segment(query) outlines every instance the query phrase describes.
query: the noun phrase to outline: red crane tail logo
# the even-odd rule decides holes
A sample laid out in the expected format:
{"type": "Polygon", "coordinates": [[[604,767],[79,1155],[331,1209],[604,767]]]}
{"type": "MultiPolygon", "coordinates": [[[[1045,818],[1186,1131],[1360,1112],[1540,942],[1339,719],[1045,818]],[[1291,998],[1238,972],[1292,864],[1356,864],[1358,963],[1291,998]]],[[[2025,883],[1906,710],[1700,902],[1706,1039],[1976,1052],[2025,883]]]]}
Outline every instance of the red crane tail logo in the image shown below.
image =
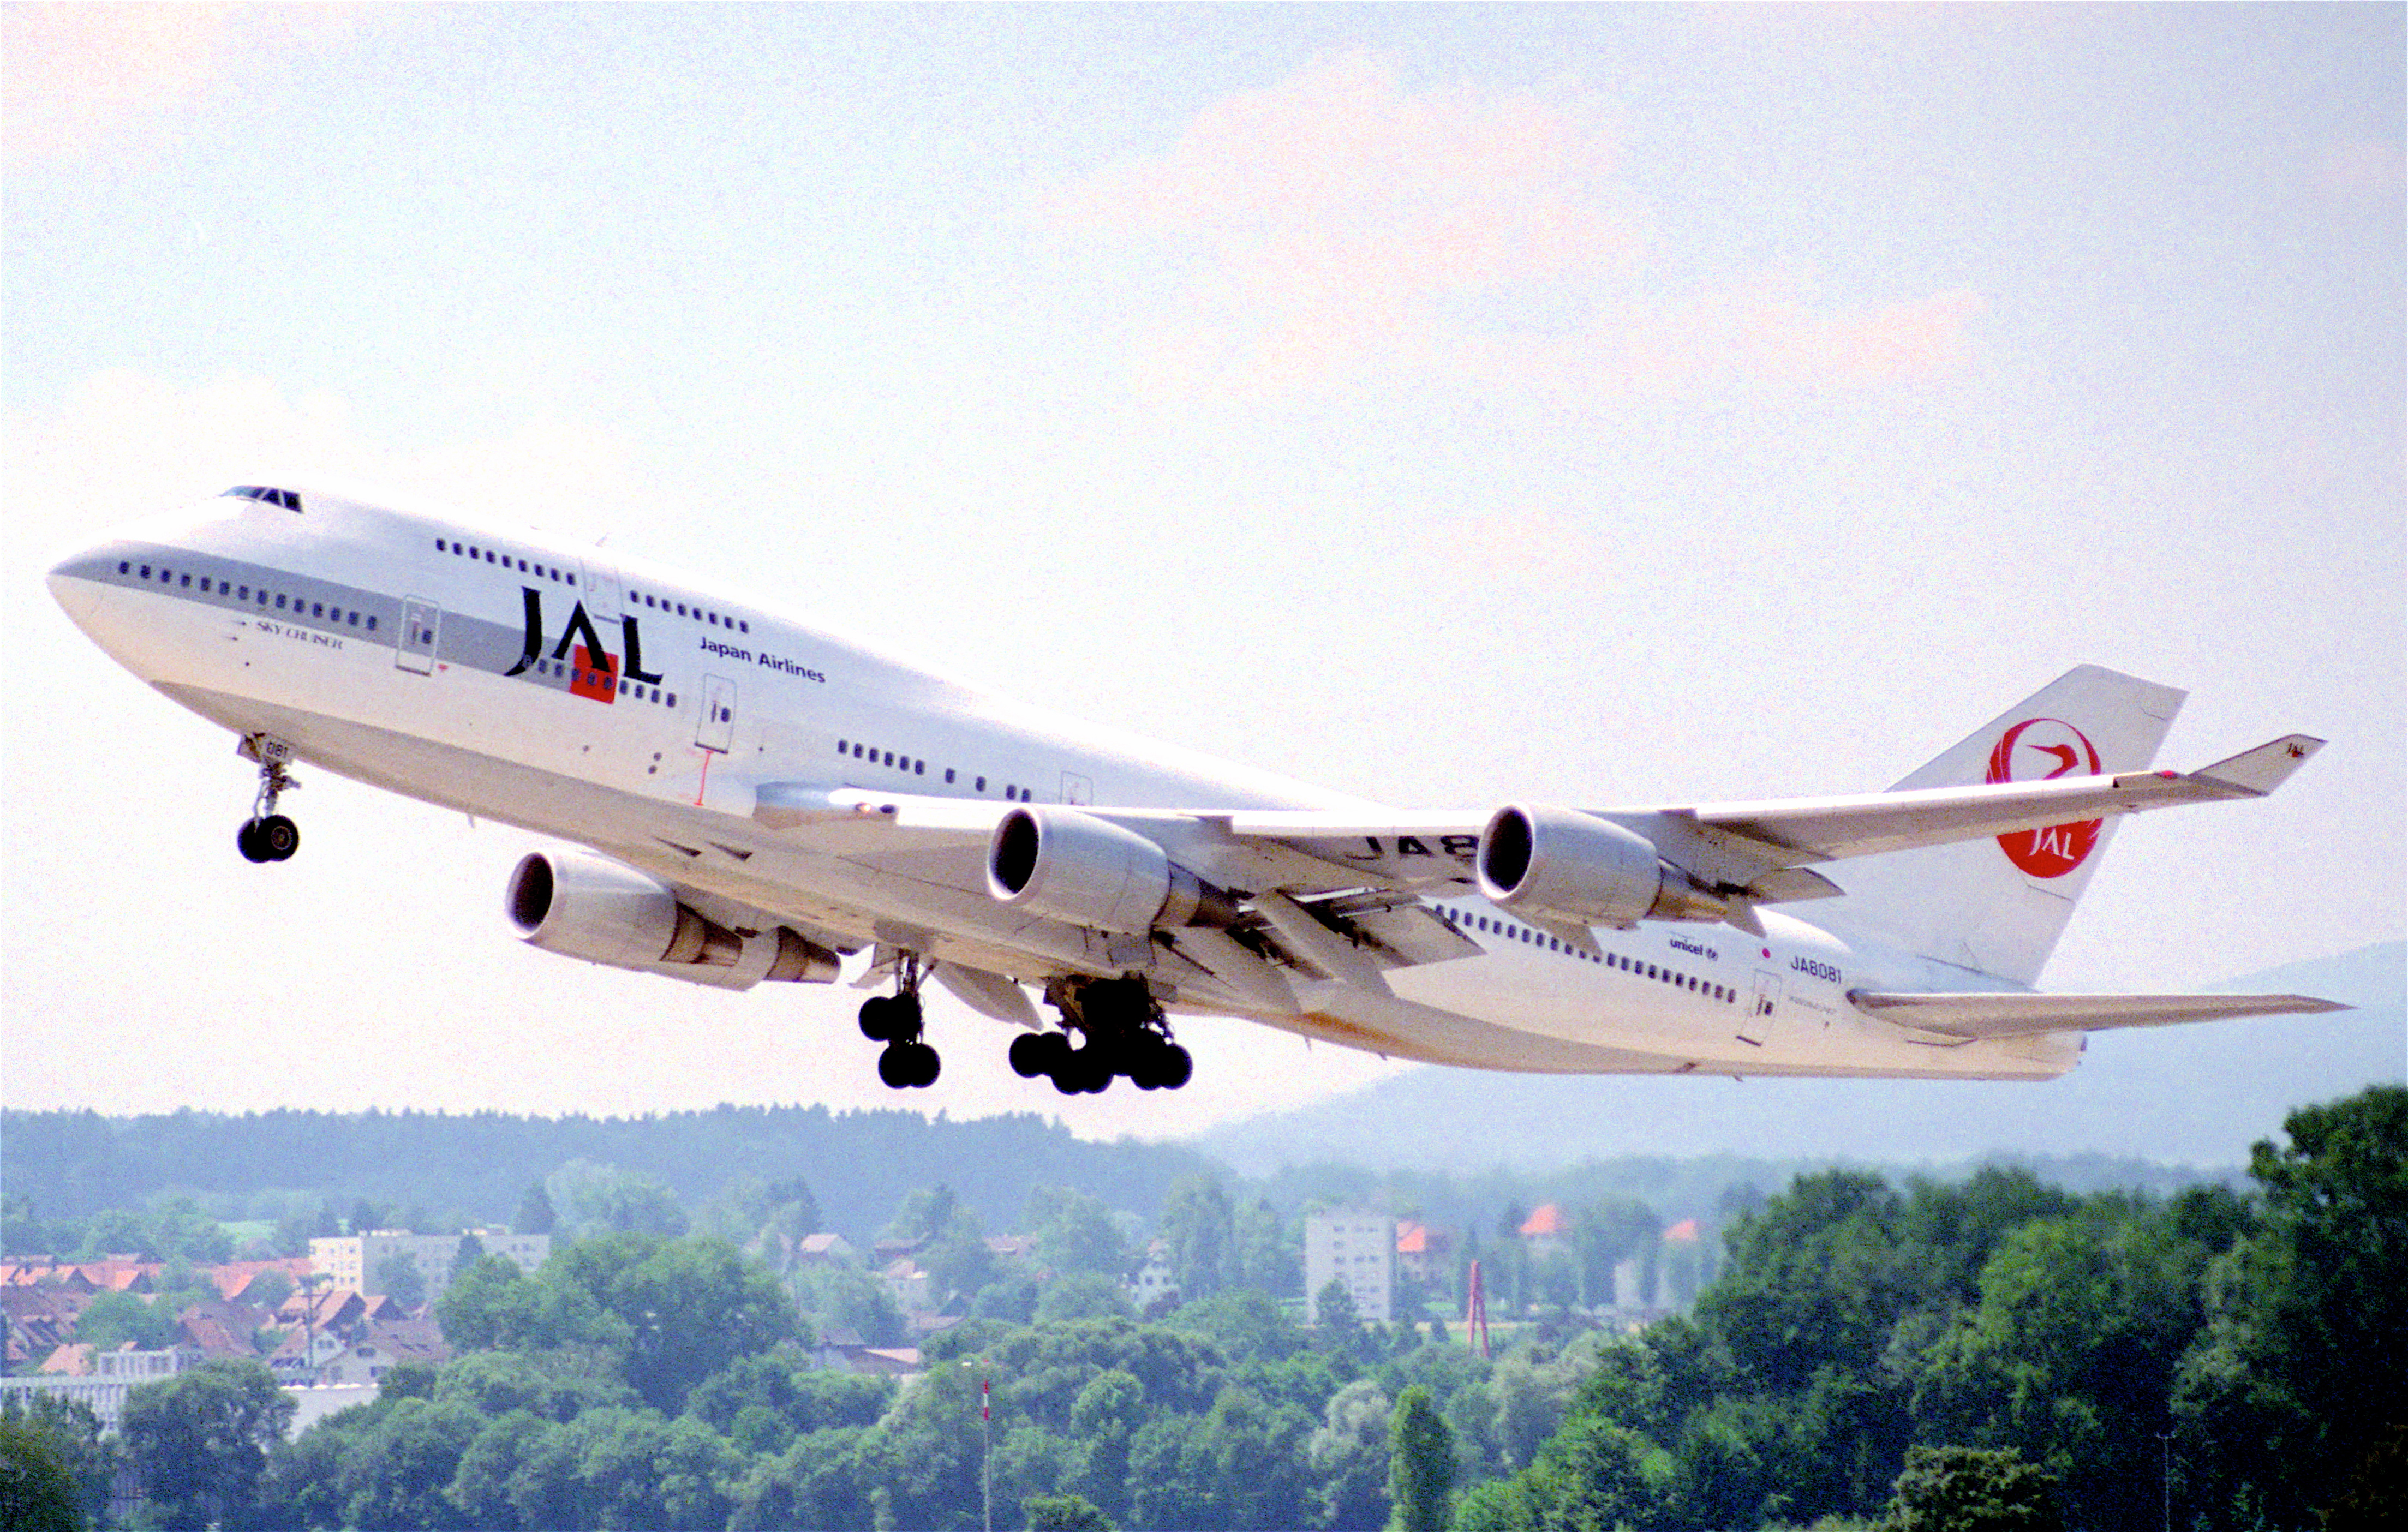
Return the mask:
{"type": "MultiPolygon", "coordinates": [[[[1989,757],[1985,780],[1990,783],[2044,780],[2078,774],[2099,775],[2102,767],[2097,750],[2080,730],[2059,719],[2037,718],[2015,723],[2001,736],[1989,757]]],[[[2068,875],[2086,861],[2097,844],[2103,822],[2096,819],[2004,834],[1996,839],[2015,867],[2034,878],[2052,879],[2068,875]]]]}

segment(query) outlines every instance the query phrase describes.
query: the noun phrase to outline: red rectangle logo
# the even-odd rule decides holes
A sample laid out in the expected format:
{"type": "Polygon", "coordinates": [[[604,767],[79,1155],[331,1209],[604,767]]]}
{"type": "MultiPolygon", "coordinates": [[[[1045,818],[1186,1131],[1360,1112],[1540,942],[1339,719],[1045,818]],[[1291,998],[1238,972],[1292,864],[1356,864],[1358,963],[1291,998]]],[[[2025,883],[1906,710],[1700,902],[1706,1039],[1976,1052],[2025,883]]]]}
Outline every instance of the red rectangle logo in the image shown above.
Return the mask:
{"type": "Polygon", "coordinates": [[[610,704],[615,702],[617,675],[615,657],[606,653],[596,657],[586,645],[575,645],[570,692],[574,695],[610,704]]]}

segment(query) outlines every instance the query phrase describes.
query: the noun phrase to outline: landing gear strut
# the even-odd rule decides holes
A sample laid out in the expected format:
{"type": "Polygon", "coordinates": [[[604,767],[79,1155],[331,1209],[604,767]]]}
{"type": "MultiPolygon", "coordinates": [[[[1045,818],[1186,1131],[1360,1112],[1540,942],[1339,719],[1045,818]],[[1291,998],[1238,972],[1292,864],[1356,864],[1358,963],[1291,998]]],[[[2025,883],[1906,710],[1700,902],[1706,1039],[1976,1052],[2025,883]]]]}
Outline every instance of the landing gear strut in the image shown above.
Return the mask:
{"type": "Polygon", "coordinates": [[[894,996],[874,995],[864,1001],[859,1010],[859,1024],[865,1038],[886,1044],[879,1056],[878,1070],[882,1081],[891,1088],[924,1088],[938,1080],[941,1066],[939,1052],[923,1040],[923,1008],[919,991],[924,975],[920,956],[906,952],[899,964],[898,991],[894,996]]]}
{"type": "Polygon", "coordinates": [[[1194,1072],[1191,1054],[1172,1040],[1168,1024],[1144,978],[1134,975],[1116,980],[1057,981],[1048,987],[1047,1000],[1063,1012],[1063,1031],[1024,1034],[1014,1038],[1008,1052],[1012,1069],[1024,1078],[1048,1077],[1064,1095],[1101,1094],[1116,1076],[1125,1076],[1141,1090],[1176,1089],[1185,1084],[1194,1072]],[[1083,1039],[1074,1046],[1073,1031],[1083,1039]]]}
{"type": "Polygon", "coordinates": [[[292,758],[290,745],[263,732],[243,737],[237,753],[259,764],[261,782],[251,817],[237,830],[237,849],[251,863],[281,862],[292,857],[297,850],[300,832],[293,820],[276,811],[281,794],[300,787],[286,769],[292,758]]]}

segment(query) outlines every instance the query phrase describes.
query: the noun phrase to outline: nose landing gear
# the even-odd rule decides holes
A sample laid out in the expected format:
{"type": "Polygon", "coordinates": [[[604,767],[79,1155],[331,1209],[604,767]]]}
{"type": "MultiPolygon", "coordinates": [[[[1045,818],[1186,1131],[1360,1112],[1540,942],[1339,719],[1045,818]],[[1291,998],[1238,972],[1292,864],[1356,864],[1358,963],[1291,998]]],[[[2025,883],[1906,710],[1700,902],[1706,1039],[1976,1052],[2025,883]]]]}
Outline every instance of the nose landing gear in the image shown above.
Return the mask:
{"type": "Polygon", "coordinates": [[[919,991],[924,975],[918,954],[906,952],[899,966],[898,993],[892,996],[874,995],[864,1001],[859,1010],[859,1024],[865,1038],[886,1044],[878,1059],[878,1073],[882,1082],[894,1089],[924,1088],[938,1080],[941,1066],[938,1051],[922,1040],[924,1013],[919,991]]]}
{"type": "Polygon", "coordinates": [[[251,817],[237,830],[237,850],[251,863],[280,862],[290,859],[297,850],[300,832],[293,820],[277,812],[279,799],[283,792],[297,790],[300,785],[286,769],[293,756],[288,743],[261,732],[243,737],[237,753],[260,765],[261,783],[251,817]]]}
{"type": "Polygon", "coordinates": [[[1024,1078],[1048,1077],[1064,1095],[1100,1094],[1119,1075],[1144,1090],[1179,1089],[1193,1076],[1193,1059],[1187,1051],[1174,1042],[1162,1011],[1144,978],[1135,976],[1107,981],[1059,981],[1049,987],[1048,1001],[1063,1010],[1063,1031],[1024,1034],[1012,1039],[1008,1057],[1013,1070],[1024,1078]],[[1084,1039],[1074,1047],[1071,1032],[1076,1031],[1084,1039]]]}

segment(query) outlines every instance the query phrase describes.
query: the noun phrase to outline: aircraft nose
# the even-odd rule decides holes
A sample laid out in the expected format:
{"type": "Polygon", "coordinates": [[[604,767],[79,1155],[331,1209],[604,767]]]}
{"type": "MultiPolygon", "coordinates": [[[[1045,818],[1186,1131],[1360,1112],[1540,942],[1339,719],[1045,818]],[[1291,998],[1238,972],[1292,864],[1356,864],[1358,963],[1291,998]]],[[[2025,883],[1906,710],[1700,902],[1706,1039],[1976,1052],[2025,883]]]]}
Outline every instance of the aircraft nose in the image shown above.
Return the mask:
{"type": "Polygon", "coordinates": [[[88,626],[88,619],[122,561],[112,545],[105,542],[68,555],[50,567],[46,579],[52,596],[79,626],[88,626]]]}

